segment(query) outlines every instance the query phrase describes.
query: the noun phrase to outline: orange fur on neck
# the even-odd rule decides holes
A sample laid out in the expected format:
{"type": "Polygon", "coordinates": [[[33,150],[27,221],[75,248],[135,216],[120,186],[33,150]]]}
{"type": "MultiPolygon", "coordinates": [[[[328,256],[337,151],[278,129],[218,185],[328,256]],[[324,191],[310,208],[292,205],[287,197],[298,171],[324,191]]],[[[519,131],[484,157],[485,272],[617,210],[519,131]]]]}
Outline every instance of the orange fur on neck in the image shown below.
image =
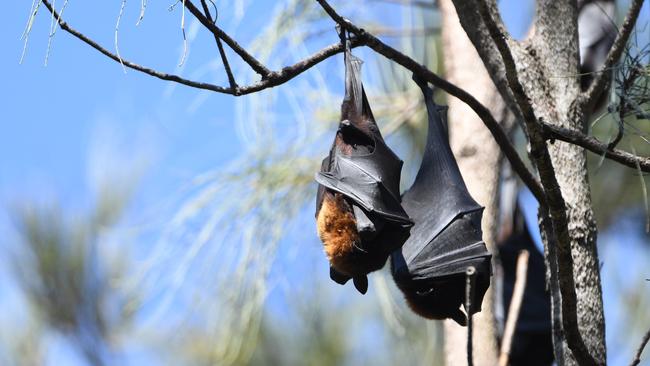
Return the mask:
{"type": "Polygon", "coordinates": [[[356,272],[354,267],[350,260],[355,244],[359,242],[360,238],[356,226],[356,221],[352,212],[346,207],[343,196],[338,193],[327,192],[324,197],[317,219],[317,228],[319,236],[324,245],[325,252],[332,266],[339,271],[348,275],[352,275],[356,272]]]}

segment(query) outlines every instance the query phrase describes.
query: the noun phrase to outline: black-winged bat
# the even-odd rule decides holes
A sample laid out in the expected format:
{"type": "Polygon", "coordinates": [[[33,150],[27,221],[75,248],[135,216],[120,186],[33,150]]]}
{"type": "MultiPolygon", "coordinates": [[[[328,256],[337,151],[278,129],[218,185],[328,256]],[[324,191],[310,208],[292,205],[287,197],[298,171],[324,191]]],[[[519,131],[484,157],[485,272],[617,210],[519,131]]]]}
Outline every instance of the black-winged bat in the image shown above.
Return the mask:
{"type": "Polygon", "coordinates": [[[461,325],[466,325],[466,316],[460,309],[461,304],[465,305],[465,271],[471,265],[477,270],[472,307],[464,310],[469,314],[480,311],[483,297],[489,286],[491,273],[490,254],[482,240],[481,221],[483,208],[470,196],[451,151],[445,127],[447,106],[437,106],[433,100],[433,90],[423,81],[414,76],[414,80],[422,89],[428,114],[428,127],[427,140],[422,162],[413,185],[402,195],[402,205],[415,224],[411,229],[409,237],[400,249],[391,254],[391,269],[394,280],[403,293],[408,304],[413,311],[426,318],[433,319],[451,318],[461,325]]]}
{"type": "Polygon", "coordinates": [[[356,288],[363,294],[368,290],[367,274],[383,267],[389,255],[405,241],[412,223],[400,203],[399,187],[402,162],[386,144],[375,121],[362,85],[360,72],[362,61],[351,54],[349,43],[342,31],[341,38],[345,45],[345,95],[341,108],[341,121],[328,157],[323,160],[321,170],[314,177],[319,184],[316,206],[317,229],[330,264],[330,278],[340,284],[345,284],[351,277],[356,288]]]}

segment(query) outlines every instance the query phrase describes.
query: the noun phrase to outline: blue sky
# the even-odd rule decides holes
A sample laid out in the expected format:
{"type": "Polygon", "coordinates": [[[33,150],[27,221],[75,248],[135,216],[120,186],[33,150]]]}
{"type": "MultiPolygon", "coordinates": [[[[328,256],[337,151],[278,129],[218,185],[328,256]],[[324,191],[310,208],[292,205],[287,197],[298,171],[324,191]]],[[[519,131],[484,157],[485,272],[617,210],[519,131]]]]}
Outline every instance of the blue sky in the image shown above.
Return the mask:
{"type": "MultiPolygon", "coordinates": [[[[12,225],[5,208],[23,200],[58,200],[65,208],[81,212],[89,207],[99,178],[112,174],[127,174],[131,171],[142,175],[129,215],[131,221],[146,222],[177,195],[180,188],[199,173],[228,164],[246,145],[237,129],[239,99],[226,95],[210,94],[183,86],[178,86],[129,70],[125,74],[120,66],[60,30],[53,40],[47,68],[43,66],[48,42],[49,20],[43,8],[33,26],[24,62],[19,65],[23,42],[19,39],[28,17],[28,2],[9,1],[5,6],[6,17],[0,25],[0,42],[3,46],[3,55],[0,59],[2,87],[0,130],[0,237],[9,242],[13,236],[12,225]]],[[[122,19],[119,44],[122,56],[142,64],[226,85],[224,74],[204,65],[216,56],[211,37],[200,32],[190,47],[187,62],[181,69],[177,65],[183,48],[180,27],[180,11],[169,12],[166,5],[152,2],[141,25],[135,28],[140,2],[129,2],[122,19]]],[[[71,1],[64,15],[73,25],[112,50],[115,24],[120,2],[81,2],[71,1]]],[[[258,6],[250,7],[243,17],[246,27],[236,26],[235,18],[239,15],[236,5],[223,5],[220,18],[242,44],[249,44],[266,23],[273,2],[257,1],[258,6]]],[[[523,34],[532,10],[530,3],[502,1],[503,17],[515,36],[523,34]]],[[[151,245],[156,239],[157,225],[165,225],[158,222],[152,224],[142,245],[151,245]]],[[[288,102],[280,97],[276,113],[280,116],[290,116],[288,102]]],[[[316,243],[315,233],[297,230],[299,239],[316,243]]],[[[237,74],[251,77],[239,61],[231,57],[237,74]]],[[[337,63],[328,61],[318,68],[327,75],[337,63]]],[[[0,283],[0,299],[6,299],[2,292],[11,293],[10,285],[0,283]]],[[[307,81],[305,76],[280,87],[287,88],[307,81]]],[[[642,242],[628,241],[629,248],[639,248],[642,242]]],[[[316,246],[310,246],[309,255],[320,255],[316,246]]],[[[603,240],[619,241],[620,237],[603,235],[603,240]]],[[[188,38],[194,33],[188,23],[188,38]]],[[[0,276],[6,276],[5,270],[0,269],[0,276]]]]}

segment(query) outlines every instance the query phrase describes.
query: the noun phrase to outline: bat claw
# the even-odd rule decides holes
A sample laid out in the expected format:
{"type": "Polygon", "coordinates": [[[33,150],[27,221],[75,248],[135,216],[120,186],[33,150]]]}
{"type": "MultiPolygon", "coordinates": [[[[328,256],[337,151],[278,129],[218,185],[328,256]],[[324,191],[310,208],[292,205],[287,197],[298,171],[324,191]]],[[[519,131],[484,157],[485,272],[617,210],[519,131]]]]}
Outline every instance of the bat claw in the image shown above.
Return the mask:
{"type": "Polygon", "coordinates": [[[367,292],[368,286],[368,281],[367,276],[363,275],[364,276],[360,276],[354,277],[353,282],[355,286],[355,287],[361,294],[365,294],[367,292]]]}
{"type": "Polygon", "coordinates": [[[452,319],[461,326],[465,327],[466,325],[467,327],[467,318],[465,314],[459,309],[456,309],[451,315],[450,313],[450,318],[452,319]]]}
{"type": "Polygon", "coordinates": [[[335,282],[341,285],[343,285],[348,282],[351,278],[351,277],[341,273],[334,268],[330,266],[330,278],[335,282]]]}

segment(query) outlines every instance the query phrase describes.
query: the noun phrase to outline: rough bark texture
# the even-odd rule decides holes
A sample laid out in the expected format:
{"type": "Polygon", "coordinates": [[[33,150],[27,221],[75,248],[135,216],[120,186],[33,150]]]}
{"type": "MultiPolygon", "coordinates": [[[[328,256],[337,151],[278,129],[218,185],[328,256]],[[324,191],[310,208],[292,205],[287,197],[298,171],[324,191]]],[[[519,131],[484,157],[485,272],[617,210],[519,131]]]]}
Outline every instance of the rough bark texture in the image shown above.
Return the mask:
{"type": "MultiPolygon", "coordinates": [[[[539,0],[534,34],[531,40],[522,44],[506,39],[513,55],[520,84],[534,111],[534,118],[526,123],[535,124],[537,118],[551,124],[577,130],[583,130],[585,121],[584,111],[577,107],[580,89],[578,78],[577,10],[575,1],[539,0]]],[[[596,247],[596,228],[591,207],[590,189],[586,170],[586,154],[581,148],[561,142],[557,142],[549,147],[551,158],[561,192],[566,204],[568,228],[576,287],[578,326],[587,348],[596,363],[605,364],[604,323],[599,268],[596,247]]],[[[514,101],[512,90],[504,90],[503,59],[496,50],[479,13],[476,0],[453,0],[460,17],[460,22],[474,45],[503,97],[510,102],[514,101]]],[[[498,26],[501,26],[494,1],[485,1],[498,26]]],[[[554,293],[554,312],[558,312],[559,297],[554,293]]],[[[564,347],[564,352],[557,352],[560,359],[572,354],[564,347]]],[[[575,364],[574,359],[558,360],[562,364],[575,364]]],[[[561,338],[562,332],[556,332],[557,338],[561,338]]]]}
{"type": "MultiPolygon", "coordinates": [[[[596,361],[602,364],[606,363],[605,332],[600,275],[596,244],[597,229],[593,214],[587,170],[586,152],[580,147],[562,142],[556,142],[549,147],[558,182],[567,208],[578,305],[577,313],[580,332],[591,355],[596,361]]],[[[520,73],[526,91],[533,101],[537,100],[545,101],[534,107],[538,116],[551,123],[570,129],[584,130],[586,119],[584,112],[573,107],[581,91],[578,77],[555,77],[561,75],[577,75],[579,71],[578,38],[577,29],[577,11],[575,2],[561,2],[549,0],[538,2],[536,30],[526,54],[534,53],[538,55],[537,63],[545,78],[540,79],[536,74],[530,75],[523,66],[520,73]],[[548,80],[547,90],[540,85],[539,81],[544,79],[548,80]]],[[[563,364],[568,365],[576,364],[570,356],[563,364]]],[[[570,355],[564,344],[563,355],[570,355]]]]}
{"type": "MultiPolygon", "coordinates": [[[[483,238],[491,253],[495,253],[494,246],[496,233],[498,212],[498,187],[501,153],[499,147],[481,121],[468,106],[457,99],[449,98],[450,143],[470,192],[477,202],[486,207],[483,217],[483,238]]],[[[477,53],[461,27],[451,1],[445,0],[439,2],[443,18],[442,36],[445,55],[445,67],[448,80],[465,89],[490,109],[499,121],[506,108],[477,53]]],[[[497,361],[497,341],[495,321],[493,292],[491,287],[484,300],[482,311],[474,316],[473,354],[475,365],[495,365],[497,361]]],[[[447,365],[467,365],[467,356],[465,345],[467,341],[467,329],[459,326],[452,321],[446,321],[445,326],[445,352],[447,365]]]]}

